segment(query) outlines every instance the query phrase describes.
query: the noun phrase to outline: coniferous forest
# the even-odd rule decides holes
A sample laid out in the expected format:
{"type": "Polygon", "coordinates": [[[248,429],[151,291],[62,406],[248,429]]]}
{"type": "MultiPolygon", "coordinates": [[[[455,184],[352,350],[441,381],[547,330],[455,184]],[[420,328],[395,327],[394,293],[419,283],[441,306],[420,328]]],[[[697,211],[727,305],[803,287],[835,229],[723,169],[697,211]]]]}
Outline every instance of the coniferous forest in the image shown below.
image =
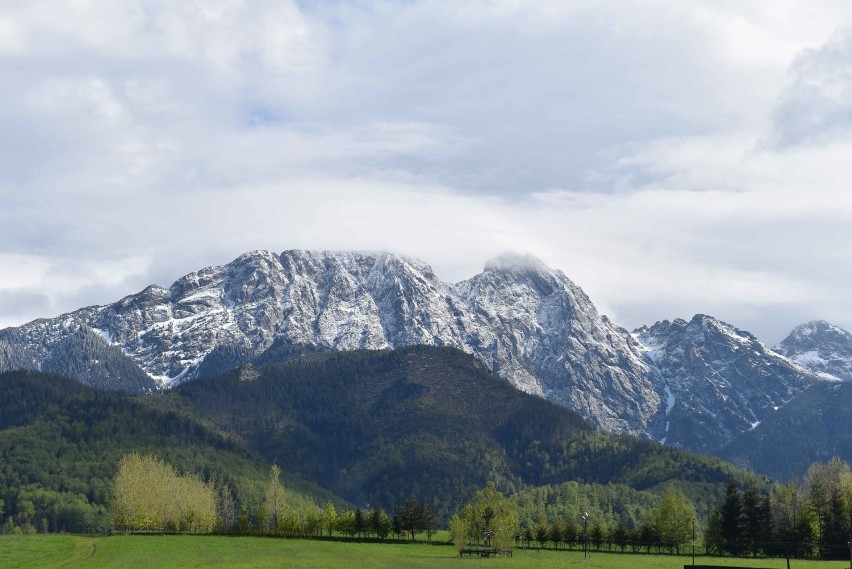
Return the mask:
{"type": "Polygon", "coordinates": [[[719,554],[842,558],[852,510],[852,478],[848,465],[838,460],[812,465],[801,482],[783,484],[713,459],[630,437],[600,434],[570,411],[520,392],[490,374],[470,356],[451,349],[416,347],[384,352],[308,353],[256,368],[244,368],[189,382],[165,393],[136,396],[102,392],[63,378],[28,371],[0,374],[0,497],[3,532],[185,531],[407,540],[449,525],[461,547],[479,546],[485,527],[503,547],[597,548],[618,551],[682,552],[695,530],[707,552],[719,554]],[[483,511],[507,511],[505,524],[491,529],[483,511]]]}

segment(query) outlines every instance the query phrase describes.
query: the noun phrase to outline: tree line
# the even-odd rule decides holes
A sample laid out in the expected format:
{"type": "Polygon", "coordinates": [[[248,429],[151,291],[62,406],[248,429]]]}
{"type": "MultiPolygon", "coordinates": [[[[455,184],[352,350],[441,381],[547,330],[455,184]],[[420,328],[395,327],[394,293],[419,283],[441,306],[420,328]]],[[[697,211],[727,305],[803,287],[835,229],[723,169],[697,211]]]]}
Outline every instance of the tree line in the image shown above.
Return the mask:
{"type": "Polygon", "coordinates": [[[338,509],[331,500],[322,508],[311,502],[293,506],[281,478],[282,471],[276,463],[271,466],[269,478],[259,501],[239,503],[229,484],[217,486],[213,480],[205,482],[193,475],[180,475],[169,463],[151,455],[132,453],[121,458],[112,486],[112,524],[115,531],[132,532],[146,531],[158,532],[220,533],[313,538],[343,536],[353,538],[385,540],[389,538],[414,540],[418,534],[425,533],[430,540],[436,529],[437,518],[429,503],[410,498],[389,515],[380,507],[338,509]]]}
{"type": "Polygon", "coordinates": [[[852,471],[849,464],[836,457],[825,463],[815,463],[810,466],[803,480],[775,486],[768,494],[761,494],[750,484],[741,491],[732,480],[727,484],[724,498],[720,506],[712,511],[708,519],[705,540],[708,551],[716,554],[786,556],[799,558],[848,559],[851,553],[849,544],[852,540],[852,471]]]}
{"type": "Polygon", "coordinates": [[[674,485],[667,486],[659,506],[649,511],[642,524],[629,527],[620,520],[610,528],[601,515],[585,512],[576,520],[562,516],[549,520],[543,513],[536,523],[519,523],[517,502],[499,493],[492,482],[487,487],[477,492],[469,502],[450,520],[449,527],[452,541],[460,552],[467,548],[493,548],[499,550],[507,550],[513,547],[547,547],[570,550],[579,547],[637,552],[643,549],[679,553],[684,545],[691,541],[697,518],[694,506],[674,485]]]}
{"type": "Polygon", "coordinates": [[[120,460],[117,473],[113,482],[112,507],[113,522],[117,530],[180,531],[195,533],[208,533],[214,526],[216,513],[215,490],[211,482],[205,483],[195,476],[178,474],[172,465],[151,455],[143,456],[132,452],[120,460]]]}

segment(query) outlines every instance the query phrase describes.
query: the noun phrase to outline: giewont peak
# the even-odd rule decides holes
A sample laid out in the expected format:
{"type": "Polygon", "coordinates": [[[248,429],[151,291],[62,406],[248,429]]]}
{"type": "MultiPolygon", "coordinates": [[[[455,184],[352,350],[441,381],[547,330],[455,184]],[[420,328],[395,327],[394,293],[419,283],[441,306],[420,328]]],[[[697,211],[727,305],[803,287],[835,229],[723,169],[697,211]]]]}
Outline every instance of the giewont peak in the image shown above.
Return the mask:
{"type": "Polygon", "coordinates": [[[510,252],[505,252],[487,261],[484,271],[509,272],[536,272],[550,274],[555,272],[542,261],[533,255],[510,252]]]}

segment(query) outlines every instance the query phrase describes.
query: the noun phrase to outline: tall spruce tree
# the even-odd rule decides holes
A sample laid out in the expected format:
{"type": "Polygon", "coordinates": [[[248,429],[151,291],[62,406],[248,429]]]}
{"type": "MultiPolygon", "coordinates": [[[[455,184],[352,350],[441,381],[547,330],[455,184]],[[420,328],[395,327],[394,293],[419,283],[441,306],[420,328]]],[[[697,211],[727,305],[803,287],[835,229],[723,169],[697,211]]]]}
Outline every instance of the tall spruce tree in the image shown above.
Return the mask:
{"type": "Polygon", "coordinates": [[[750,553],[755,556],[763,550],[766,533],[766,529],[769,524],[768,513],[765,507],[765,502],[754,483],[749,483],[744,490],[742,498],[742,543],[745,553],[750,553]]]}
{"type": "Polygon", "coordinates": [[[735,556],[740,555],[743,549],[744,521],[742,499],[735,480],[731,477],[726,484],[724,500],[720,509],[721,519],[721,526],[724,550],[735,556]]]}

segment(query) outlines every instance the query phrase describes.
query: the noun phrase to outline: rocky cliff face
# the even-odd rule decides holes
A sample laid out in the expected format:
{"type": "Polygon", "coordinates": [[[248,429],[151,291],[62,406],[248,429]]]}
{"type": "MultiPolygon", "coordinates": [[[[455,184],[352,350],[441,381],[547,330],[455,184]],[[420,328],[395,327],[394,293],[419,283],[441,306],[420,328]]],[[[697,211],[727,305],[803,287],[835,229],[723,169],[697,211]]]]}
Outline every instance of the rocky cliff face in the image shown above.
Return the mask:
{"type": "Polygon", "coordinates": [[[661,379],[666,400],[665,423],[660,440],[665,443],[703,452],[714,452],[741,434],[754,428],[770,414],[787,403],[817,378],[787,359],[769,350],[752,335],[706,315],[697,315],[690,320],[663,321],[635,331],[636,338],[646,348],[648,357],[653,361],[661,379]]]}
{"type": "Polygon", "coordinates": [[[852,334],[841,328],[824,321],[812,321],[796,327],[774,350],[812,372],[830,380],[852,381],[852,334]]]}
{"type": "MultiPolygon", "coordinates": [[[[26,368],[65,374],[95,386],[139,392],[168,387],[201,375],[213,375],[251,362],[261,365],[319,350],[390,349],[415,344],[456,347],[472,354],[497,375],[521,389],[578,411],[595,425],[609,431],[645,435],[665,443],[710,453],[763,421],[766,416],[819,378],[782,355],[769,351],[754,336],[707,316],[663,322],[628,333],[599,314],[587,295],[566,276],[531,257],[507,254],[490,261],[483,272],[461,283],[442,283],[426,263],[389,253],[291,251],[275,254],[266,251],[248,252],[227,265],[203,269],[180,278],[167,289],[155,285],[110,305],[85,308],[62,316],[0,331],[0,370],[26,368]]],[[[852,344],[833,328],[818,323],[793,333],[781,346],[804,366],[820,359],[834,367],[810,367],[821,374],[842,375],[852,368],[852,344]],[[831,352],[819,351],[828,337],[831,352]]]]}
{"type": "MultiPolygon", "coordinates": [[[[601,316],[583,291],[561,273],[532,258],[509,255],[490,261],[484,272],[457,285],[441,282],[426,263],[387,253],[287,251],[279,255],[260,251],[249,253],[224,266],[207,268],[181,278],[168,289],[153,286],[110,305],[86,308],[51,320],[42,320],[0,333],[9,353],[28,353],[26,362],[0,361],[0,366],[42,369],[58,342],[73,330],[83,330],[100,339],[102,347],[115,347],[163,388],[195,377],[216,358],[215,369],[239,365],[249,355],[257,355],[274,346],[289,345],[331,350],[380,349],[416,344],[457,347],[475,355],[494,372],[525,391],[541,395],[577,410],[597,425],[611,431],[642,433],[660,408],[660,399],[651,369],[633,338],[601,316]]],[[[70,375],[91,383],[87,370],[70,370],[70,375]]]]}

